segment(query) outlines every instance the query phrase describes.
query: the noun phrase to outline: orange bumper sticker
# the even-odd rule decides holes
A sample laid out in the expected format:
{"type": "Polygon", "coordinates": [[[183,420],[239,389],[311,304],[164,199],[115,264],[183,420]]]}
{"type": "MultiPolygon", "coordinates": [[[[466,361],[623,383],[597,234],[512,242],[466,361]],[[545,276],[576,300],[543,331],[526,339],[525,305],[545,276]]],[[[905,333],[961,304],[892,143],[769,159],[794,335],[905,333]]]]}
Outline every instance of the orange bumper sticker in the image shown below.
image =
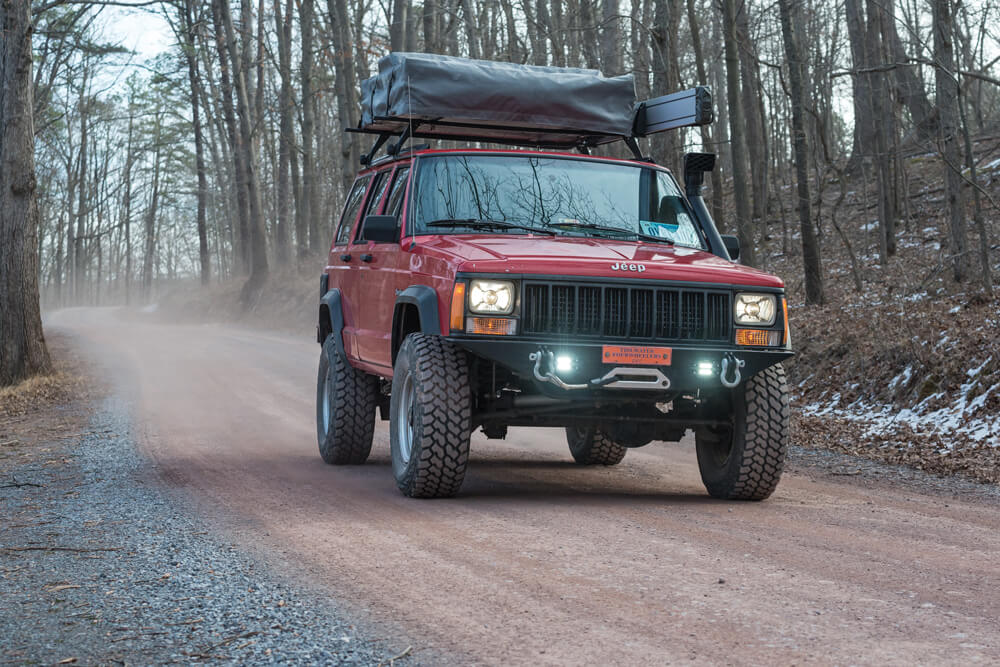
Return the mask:
{"type": "Polygon", "coordinates": [[[668,347],[622,346],[603,345],[602,358],[603,363],[608,364],[648,365],[671,366],[672,348],[668,347]]]}

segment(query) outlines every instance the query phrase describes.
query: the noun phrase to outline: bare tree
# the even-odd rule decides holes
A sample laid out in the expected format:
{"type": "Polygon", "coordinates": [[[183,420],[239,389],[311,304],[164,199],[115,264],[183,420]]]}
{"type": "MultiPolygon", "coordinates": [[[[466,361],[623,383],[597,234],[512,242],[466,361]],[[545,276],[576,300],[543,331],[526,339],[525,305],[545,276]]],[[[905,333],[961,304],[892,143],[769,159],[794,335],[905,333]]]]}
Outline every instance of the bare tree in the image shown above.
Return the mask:
{"type": "Polygon", "coordinates": [[[779,0],[779,9],[791,91],[793,145],[797,184],[798,206],[806,290],[806,302],[810,304],[822,304],[824,299],[820,252],[811,218],[811,201],[808,174],[809,153],[805,128],[803,93],[803,66],[799,44],[793,26],[791,0],[779,0]]]}
{"type": "Polygon", "coordinates": [[[37,202],[34,151],[34,108],[31,45],[32,26],[29,0],[0,0],[0,93],[0,386],[10,385],[37,373],[47,372],[51,366],[41,324],[38,284],[38,236],[39,215],[37,202]]]}
{"type": "Polygon", "coordinates": [[[733,176],[737,234],[741,244],[741,258],[744,263],[751,266],[756,266],[756,253],[749,196],[747,189],[747,174],[745,136],[745,125],[740,86],[740,67],[735,24],[736,0],[721,0],[723,7],[723,22],[727,93],[732,161],[731,167],[733,176]]]}
{"type": "Polygon", "coordinates": [[[932,0],[936,96],[940,120],[940,150],[944,163],[943,167],[949,214],[949,230],[951,258],[954,281],[959,282],[966,280],[968,271],[966,226],[963,200],[958,118],[959,93],[953,46],[954,18],[952,0],[932,0]]]}

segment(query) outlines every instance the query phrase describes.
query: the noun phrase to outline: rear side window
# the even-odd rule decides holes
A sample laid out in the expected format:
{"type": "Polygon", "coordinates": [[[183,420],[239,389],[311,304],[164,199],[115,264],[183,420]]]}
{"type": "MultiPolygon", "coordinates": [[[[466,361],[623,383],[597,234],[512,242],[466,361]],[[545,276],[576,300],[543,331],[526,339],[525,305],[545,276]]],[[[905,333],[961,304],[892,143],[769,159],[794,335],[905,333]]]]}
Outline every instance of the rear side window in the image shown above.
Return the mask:
{"type": "Polygon", "coordinates": [[[369,200],[365,215],[374,215],[378,209],[378,204],[381,201],[389,183],[388,172],[380,172],[376,177],[378,180],[374,186],[374,194],[369,200]]]}
{"type": "Polygon", "coordinates": [[[389,199],[385,210],[385,214],[399,216],[401,212],[410,167],[406,166],[397,170],[390,192],[389,199]]]}
{"type": "Polygon", "coordinates": [[[368,198],[363,212],[361,218],[361,224],[358,225],[357,231],[353,243],[361,243],[358,239],[362,232],[364,220],[367,216],[376,214],[379,204],[387,188],[389,179],[389,171],[377,173],[374,177],[375,180],[371,188],[371,193],[368,198]]]}
{"type": "Polygon", "coordinates": [[[371,177],[367,176],[356,181],[350,193],[340,222],[335,241],[335,245],[345,245],[350,237],[350,233],[354,223],[358,216],[366,189],[371,177]]]}

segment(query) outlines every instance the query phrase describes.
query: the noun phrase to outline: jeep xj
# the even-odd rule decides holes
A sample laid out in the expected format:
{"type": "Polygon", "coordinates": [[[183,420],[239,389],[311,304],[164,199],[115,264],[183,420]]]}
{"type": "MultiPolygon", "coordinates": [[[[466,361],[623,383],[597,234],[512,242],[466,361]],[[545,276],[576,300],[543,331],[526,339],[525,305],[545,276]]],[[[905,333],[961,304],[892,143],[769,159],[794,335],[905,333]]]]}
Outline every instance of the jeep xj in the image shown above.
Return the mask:
{"type": "MultiPolygon", "coordinates": [[[[321,280],[318,339],[322,345],[317,386],[317,429],[320,453],[328,464],[361,464],[370,456],[376,411],[390,423],[392,470],[401,492],[412,497],[451,497],[463,483],[473,429],[502,440],[510,426],[563,427],[572,458],[581,465],[616,465],[629,449],[658,441],[677,441],[693,429],[700,472],[709,494],[718,498],[759,500],[770,496],[779,481],[789,435],[788,390],[780,361],[792,355],[782,280],[734,262],[739,246],[734,237],[720,237],[700,196],[702,174],[714,164],[713,155],[686,155],[684,192],[669,171],[642,158],[632,138],[658,120],[654,101],[642,103],[629,119],[631,133],[613,134],[634,149],[635,160],[586,155],[586,149],[612,135],[574,129],[570,145],[584,152],[507,150],[402,150],[404,140],[417,136],[496,140],[496,124],[450,124],[434,114],[373,113],[360,130],[380,135],[346,199],[321,280]],[[392,136],[398,137],[387,156],[374,160],[375,151],[392,136]]],[[[508,143],[525,145],[559,144],[527,123],[506,127],[508,143]]]]}

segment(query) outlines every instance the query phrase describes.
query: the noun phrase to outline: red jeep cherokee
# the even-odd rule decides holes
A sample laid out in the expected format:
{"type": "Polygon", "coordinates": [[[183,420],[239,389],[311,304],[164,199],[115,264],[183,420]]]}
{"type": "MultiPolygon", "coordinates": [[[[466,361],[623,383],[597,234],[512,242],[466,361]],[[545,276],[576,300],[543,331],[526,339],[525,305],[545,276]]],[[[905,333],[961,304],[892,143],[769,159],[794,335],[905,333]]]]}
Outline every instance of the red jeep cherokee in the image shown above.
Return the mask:
{"type": "Polygon", "coordinates": [[[686,197],[669,171],[641,159],[623,160],[568,153],[497,150],[416,150],[404,155],[397,146],[391,155],[361,171],[348,196],[322,277],[318,337],[322,344],[317,389],[317,427],[320,453],[329,464],[361,464],[371,450],[376,409],[390,422],[392,469],[400,490],[413,498],[451,496],[460,489],[468,460],[471,432],[479,427],[488,438],[505,438],[509,426],[563,427],[573,459],[584,465],[620,463],[628,450],[657,440],[676,441],[693,429],[701,475],[709,493],[718,498],[760,500],[770,495],[779,481],[789,436],[787,387],[781,361],[791,355],[783,282],[772,275],[734,263],[739,243],[719,235],[700,197],[701,172],[711,169],[714,156],[686,156],[686,197]]]}

